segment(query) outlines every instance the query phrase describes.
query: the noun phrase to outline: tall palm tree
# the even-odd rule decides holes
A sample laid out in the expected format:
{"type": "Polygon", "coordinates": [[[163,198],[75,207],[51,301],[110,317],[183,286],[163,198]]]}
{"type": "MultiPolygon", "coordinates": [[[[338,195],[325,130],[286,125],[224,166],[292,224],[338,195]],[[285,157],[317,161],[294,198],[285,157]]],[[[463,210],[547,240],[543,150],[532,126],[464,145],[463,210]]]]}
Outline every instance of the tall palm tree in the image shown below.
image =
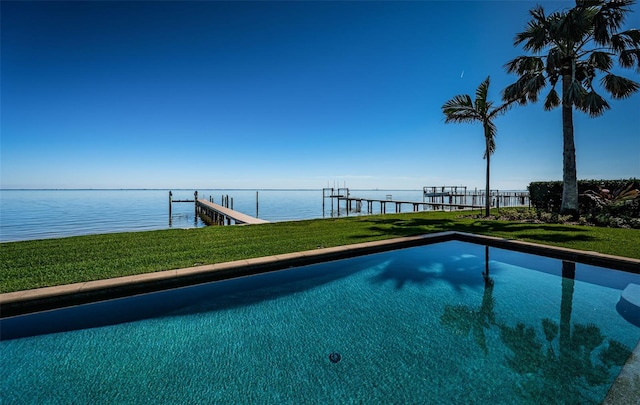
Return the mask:
{"type": "Polygon", "coordinates": [[[443,104],[442,110],[446,117],[445,123],[468,123],[479,122],[483,125],[485,141],[486,176],[485,216],[489,216],[490,204],[490,156],[495,152],[495,138],[497,129],[493,121],[496,117],[502,114],[506,111],[510,104],[509,102],[497,107],[493,107],[493,102],[487,100],[490,81],[490,77],[488,77],[477,87],[475,100],[474,102],[468,94],[457,95],[443,104]]]}
{"type": "Polygon", "coordinates": [[[620,67],[640,69],[640,30],[634,29],[619,32],[634,0],[576,0],[576,6],[570,9],[546,15],[543,7],[537,6],[530,10],[531,19],[525,31],[517,34],[514,40],[514,46],[522,44],[525,51],[531,52],[534,56],[519,56],[505,65],[508,72],[518,74],[520,79],[503,90],[503,99],[524,104],[537,101],[540,93],[548,85],[552,86],[544,101],[544,110],[550,110],[562,105],[563,150],[563,190],[561,208],[562,213],[576,216],[578,212],[578,196],[573,121],[573,108],[586,113],[591,117],[601,116],[610,107],[606,100],[596,91],[594,80],[598,74],[605,74],[600,81],[601,87],[615,99],[625,99],[640,88],[638,83],[612,73],[613,57],[617,57],[620,67]],[[561,83],[562,97],[558,95],[556,88],[557,82],[561,83]]]}

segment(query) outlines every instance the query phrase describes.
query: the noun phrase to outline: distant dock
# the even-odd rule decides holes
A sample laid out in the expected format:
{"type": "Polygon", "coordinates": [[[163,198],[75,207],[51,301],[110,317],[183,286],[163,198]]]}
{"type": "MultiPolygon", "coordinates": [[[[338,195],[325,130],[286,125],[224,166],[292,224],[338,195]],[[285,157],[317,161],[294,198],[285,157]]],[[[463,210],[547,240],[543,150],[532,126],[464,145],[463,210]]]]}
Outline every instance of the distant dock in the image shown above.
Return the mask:
{"type": "MultiPolygon", "coordinates": [[[[467,186],[423,186],[422,201],[394,200],[391,194],[387,194],[385,199],[377,198],[364,198],[353,196],[348,188],[323,188],[323,212],[325,212],[326,199],[330,200],[332,214],[334,210],[334,199],[337,206],[336,213],[340,216],[341,203],[344,202],[344,211],[348,216],[350,212],[374,214],[374,203],[380,206],[379,213],[383,214],[387,213],[387,205],[391,205],[396,213],[402,212],[402,206],[410,206],[413,212],[432,210],[463,210],[482,209],[487,197],[485,192],[476,190],[467,192],[467,186]]],[[[501,192],[497,190],[491,190],[489,197],[491,207],[497,208],[530,206],[529,192],[501,192]]]]}
{"type": "Polygon", "coordinates": [[[231,199],[231,207],[229,207],[229,196],[223,196],[221,201],[222,205],[214,203],[212,198],[208,199],[198,198],[198,191],[194,192],[194,200],[173,200],[171,190],[169,193],[169,216],[171,217],[173,203],[195,203],[195,211],[196,217],[200,217],[207,225],[258,224],[268,223],[268,221],[233,210],[233,199],[231,199]]]}
{"type": "Polygon", "coordinates": [[[259,224],[268,223],[268,221],[245,214],[207,200],[205,199],[196,199],[196,211],[205,222],[210,222],[211,224],[226,225],[236,224],[259,224]]]}

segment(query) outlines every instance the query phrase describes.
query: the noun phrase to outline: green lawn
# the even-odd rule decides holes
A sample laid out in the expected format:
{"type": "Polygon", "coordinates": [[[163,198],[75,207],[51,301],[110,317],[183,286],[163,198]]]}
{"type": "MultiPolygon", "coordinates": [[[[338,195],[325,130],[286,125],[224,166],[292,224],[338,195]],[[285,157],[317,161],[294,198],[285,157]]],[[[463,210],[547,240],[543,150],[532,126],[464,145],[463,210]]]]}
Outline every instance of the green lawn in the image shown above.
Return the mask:
{"type": "Polygon", "coordinates": [[[640,230],[567,225],[535,224],[488,220],[461,217],[460,212],[422,212],[412,213],[273,223],[261,225],[214,227],[97,235],[0,244],[0,293],[72,283],[250,258],[413,235],[445,231],[458,231],[506,238],[640,259],[640,230]]]}

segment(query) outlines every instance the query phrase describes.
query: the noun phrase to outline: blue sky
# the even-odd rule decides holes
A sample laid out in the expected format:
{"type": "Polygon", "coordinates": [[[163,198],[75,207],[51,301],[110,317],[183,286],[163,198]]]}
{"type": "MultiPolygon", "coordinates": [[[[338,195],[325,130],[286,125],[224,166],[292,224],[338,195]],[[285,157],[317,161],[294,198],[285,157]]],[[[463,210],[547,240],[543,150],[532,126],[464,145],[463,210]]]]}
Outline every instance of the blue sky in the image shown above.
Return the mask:
{"type": "MultiPolygon", "coordinates": [[[[434,185],[484,186],[483,134],[480,124],[445,124],[440,105],[456,94],[473,92],[483,79],[491,75],[490,97],[499,102],[501,89],[517,79],[502,68],[507,61],[525,52],[513,46],[513,36],[525,28],[529,10],[538,3],[529,1],[309,2],[1,2],[1,188],[318,188],[338,184],[354,188],[413,189],[434,185]]],[[[540,103],[516,108],[496,120],[498,132],[492,163],[492,189],[524,189],[532,181],[562,179],[562,142],[560,109],[545,113],[540,103]]],[[[612,109],[594,120],[577,111],[574,115],[579,178],[626,178],[640,176],[640,93],[624,101],[609,100],[612,109]]],[[[538,2],[550,11],[573,5],[570,1],[538,2]]],[[[635,4],[626,27],[640,27],[640,12],[635,4]]],[[[626,69],[618,72],[640,83],[640,73],[626,69]]]]}

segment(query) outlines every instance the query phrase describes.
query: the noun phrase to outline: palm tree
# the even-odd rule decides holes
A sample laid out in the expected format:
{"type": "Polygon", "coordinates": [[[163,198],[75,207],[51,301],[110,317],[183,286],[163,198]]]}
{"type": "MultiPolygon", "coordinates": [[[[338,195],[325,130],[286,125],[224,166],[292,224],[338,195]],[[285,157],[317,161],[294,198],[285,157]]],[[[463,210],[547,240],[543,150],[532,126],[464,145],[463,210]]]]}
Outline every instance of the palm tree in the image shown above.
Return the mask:
{"type": "Polygon", "coordinates": [[[470,96],[466,94],[462,95],[457,95],[443,104],[442,110],[446,117],[445,123],[468,123],[479,122],[483,125],[485,140],[486,178],[485,214],[488,218],[490,207],[490,155],[494,153],[495,149],[495,138],[497,129],[493,121],[496,117],[502,114],[506,111],[510,104],[509,102],[494,108],[492,101],[488,101],[487,98],[490,81],[490,77],[488,77],[477,87],[475,102],[473,102],[470,96]]]}
{"type": "Polygon", "coordinates": [[[605,74],[600,81],[601,87],[615,99],[625,99],[640,88],[640,84],[612,73],[613,57],[617,56],[620,67],[640,69],[640,30],[634,29],[619,32],[634,0],[577,0],[574,8],[546,15],[543,7],[537,6],[530,10],[531,19],[525,31],[516,35],[513,45],[523,44],[523,50],[531,52],[534,56],[520,56],[505,64],[507,72],[519,74],[519,80],[503,90],[503,100],[521,103],[536,102],[541,91],[549,84],[551,88],[544,101],[544,110],[550,110],[562,105],[563,148],[563,190],[561,208],[562,213],[576,216],[578,212],[578,196],[573,121],[573,107],[593,117],[601,116],[610,107],[606,100],[596,91],[594,80],[597,74],[605,74]],[[562,98],[557,94],[556,85],[561,81],[562,98]]]}

